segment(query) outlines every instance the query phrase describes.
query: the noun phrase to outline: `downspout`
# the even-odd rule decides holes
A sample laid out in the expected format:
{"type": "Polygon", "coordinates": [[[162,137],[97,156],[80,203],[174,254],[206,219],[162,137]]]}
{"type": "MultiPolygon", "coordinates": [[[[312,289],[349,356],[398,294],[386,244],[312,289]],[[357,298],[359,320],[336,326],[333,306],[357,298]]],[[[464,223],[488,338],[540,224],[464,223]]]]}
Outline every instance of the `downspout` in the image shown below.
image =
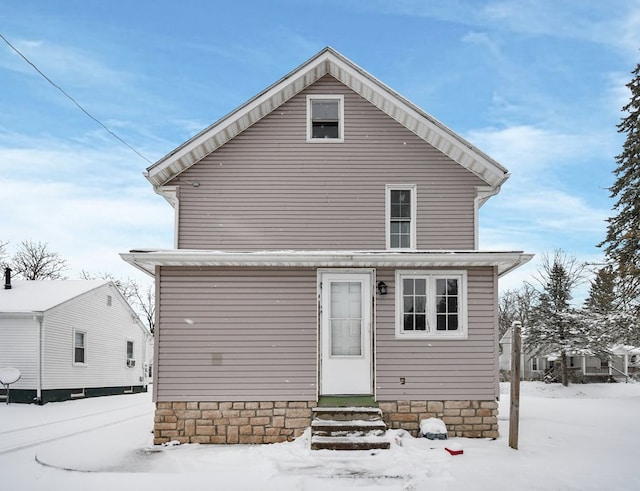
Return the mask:
{"type": "MultiPolygon", "coordinates": [[[[156,193],[164,197],[174,209],[174,247],[177,249],[179,245],[179,186],[153,186],[156,193]]],[[[193,183],[193,187],[198,187],[200,183],[193,183]]]]}
{"type": "Polygon", "coordinates": [[[476,196],[474,200],[474,250],[477,250],[479,246],[479,208],[491,197],[498,194],[500,191],[500,185],[496,186],[476,186],[476,196]]]}
{"type": "Polygon", "coordinates": [[[42,404],[42,394],[43,376],[44,354],[44,329],[43,322],[44,318],[43,314],[38,314],[33,317],[39,323],[39,331],[38,336],[39,340],[38,351],[38,365],[37,370],[36,393],[36,401],[38,404],[42,404]]]}

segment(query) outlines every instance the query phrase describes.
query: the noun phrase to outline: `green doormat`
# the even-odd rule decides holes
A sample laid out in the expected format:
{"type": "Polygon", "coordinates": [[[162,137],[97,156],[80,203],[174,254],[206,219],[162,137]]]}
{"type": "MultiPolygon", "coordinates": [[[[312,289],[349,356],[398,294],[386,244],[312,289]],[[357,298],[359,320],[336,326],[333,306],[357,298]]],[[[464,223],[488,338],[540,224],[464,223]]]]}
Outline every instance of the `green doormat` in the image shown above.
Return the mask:
{"type": "Polygon", "coordinates": [[[318,407],[378,407],[378,404],[374,400],[372,396],[320,396],[318,403],[318,407]]]}

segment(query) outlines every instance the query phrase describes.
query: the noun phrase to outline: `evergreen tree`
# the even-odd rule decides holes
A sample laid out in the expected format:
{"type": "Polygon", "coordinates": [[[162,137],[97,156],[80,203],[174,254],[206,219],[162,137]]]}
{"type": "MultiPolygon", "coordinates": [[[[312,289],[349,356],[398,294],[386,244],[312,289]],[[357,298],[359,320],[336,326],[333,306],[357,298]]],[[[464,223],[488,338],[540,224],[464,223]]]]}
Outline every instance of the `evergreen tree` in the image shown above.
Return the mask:
{"type": "Polygon", "coordinates": [[[608,224],[606,238],[599,246],[604,246],[606,255],[617,267],[627,295],[631,295],[636,301],[640,293],[640,63],[632,73],[634,77],[627,85],[631,93],[631,100],[622,108],[626,115],[618,125],[618,132],[626,134],[626,139],[621,154],[616,157],[617,166],[614,172],[616,179],[610,190],[612,198],[617,199],[613,209],[616,214],[608,219],[608,224]]]}
{"type": "Polygon", "coordinates": [[[585,309],[591,312],[601,314],[606,314],[615,311],[618,305],[617,280],[617,275],[612,266],[605,266],[597,271],[595,276],[591,283],[588,296],[585,302],[585,309]]]}
{"type": "Polygon", "coordinates": [[[543,263],[538,279],[541,289],[537,302],[531,310],[529,325],[524,328],[524,343],[527,350],[539,355],[546,355],[556,352],[560,355],[562,385],[568,385],[569,381],[567,354],[586,350],[593,346],[594,341],[590,331],[592,324],[585,322],[585,318],[579,310],[571,307],[572,291],[584,278],[585,266],[577,262],[575,258],[567,258],[562,251],[556,251],[552,259],[547,255],[543,256],[543,263]]]}
{"type": "Polygon", "coordinates": [[[605,356],[605,350],[616,344],[622,344],[640,346],[640,322],[635,312],[628,307],[627,296],[623,288],[627,286],[627,282],[621,281],[615,269],[611,266],[606,266],[597,272],[596,277],[592,280],[588,298],[585,301],[584,321],[587,325],[596,346],[592,351],[601,356],[605,356]]]}

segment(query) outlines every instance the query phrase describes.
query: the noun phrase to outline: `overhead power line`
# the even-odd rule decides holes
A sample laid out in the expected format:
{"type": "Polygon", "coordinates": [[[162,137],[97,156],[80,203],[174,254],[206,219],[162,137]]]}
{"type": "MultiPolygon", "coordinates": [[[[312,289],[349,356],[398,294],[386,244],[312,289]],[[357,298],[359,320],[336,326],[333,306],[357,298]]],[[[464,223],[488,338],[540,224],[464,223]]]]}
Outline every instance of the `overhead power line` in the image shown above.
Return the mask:
{"type": "Polygon", "coordinates": [[[146,157],[94,116],[89,112],[69,94],[61,87],[53,81],[45,74],[17,48],[13,45],[0,33],[0,38],[40,75],[50,84],[57,89],[87,116],[102,127],[107,132],[113,137],[126,146],[140,157],[149,163],[154,163],[146,157]]]}

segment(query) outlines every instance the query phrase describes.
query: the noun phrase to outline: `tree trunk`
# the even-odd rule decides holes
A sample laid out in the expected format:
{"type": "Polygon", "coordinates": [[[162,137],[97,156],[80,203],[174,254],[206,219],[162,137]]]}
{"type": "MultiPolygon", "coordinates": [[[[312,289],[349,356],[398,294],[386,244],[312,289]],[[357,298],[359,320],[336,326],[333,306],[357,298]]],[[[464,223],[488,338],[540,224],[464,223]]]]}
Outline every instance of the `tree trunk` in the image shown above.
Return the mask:
{"type": "Polygon", "coordinates": [[[569,377],[566,352],[562,350],[561,355],[561,375],[562,383],[565,387],[569,385],[569,377]]]}

